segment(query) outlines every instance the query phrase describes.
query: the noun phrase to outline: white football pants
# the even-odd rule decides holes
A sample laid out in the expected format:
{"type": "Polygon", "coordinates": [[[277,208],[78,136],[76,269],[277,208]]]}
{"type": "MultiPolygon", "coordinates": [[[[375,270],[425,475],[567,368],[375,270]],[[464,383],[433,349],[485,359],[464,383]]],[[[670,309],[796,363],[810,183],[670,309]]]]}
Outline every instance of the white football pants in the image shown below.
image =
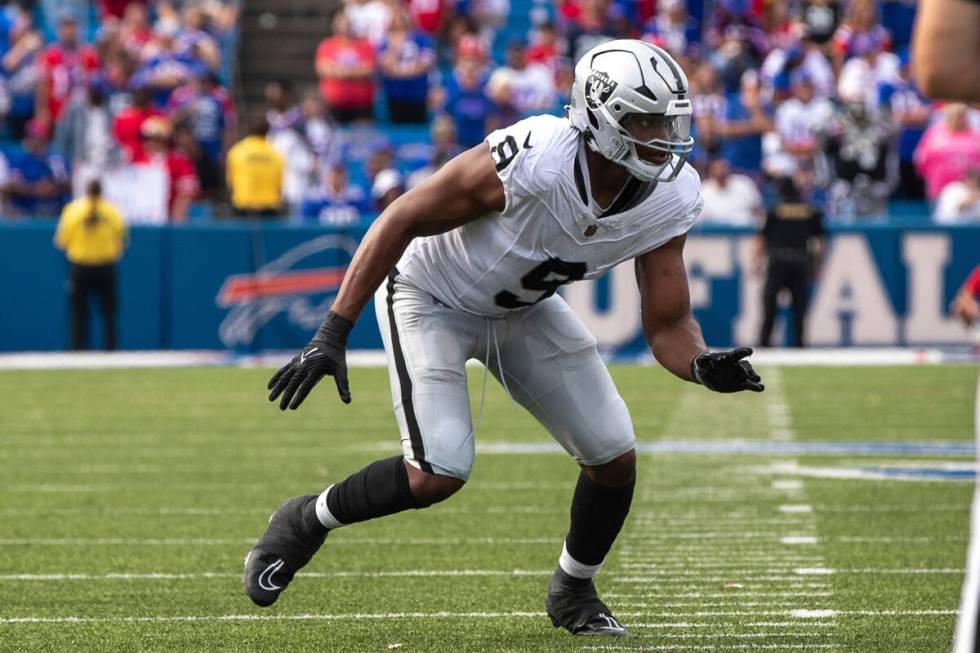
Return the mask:
{"type": "Polygon", "coordinates": [[[428,472],[467,480],[474,461],[474,440],[465,364],[471,358],[487,363],[491,372],[499,380],[516,400],[531,413],[578,463],[591,466],[604,464],[634,448],[635,437],[629,412],[596,348],[596,340],[558,294],[525,309],[516,310],[500,318],[488,318],[449,308],[427,293],[396,277],[390,278],[375,294],[376,313],[386,349],[394,408],[400,431],[403,453],[411,465],[428,472]]]}

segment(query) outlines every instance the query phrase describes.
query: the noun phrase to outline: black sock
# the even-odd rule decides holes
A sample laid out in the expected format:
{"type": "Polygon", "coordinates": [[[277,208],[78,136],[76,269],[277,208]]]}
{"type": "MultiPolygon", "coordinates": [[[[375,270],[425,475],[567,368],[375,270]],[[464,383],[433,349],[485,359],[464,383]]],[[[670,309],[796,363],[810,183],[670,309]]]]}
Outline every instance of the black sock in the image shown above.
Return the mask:
{"type": "Polygon", "coordinates": [[[625,487],[609,487],[596,484],[585,473],[581,472],[575,489],[570,513],[571,517],[571,525],[565,543],[566,552],[574,561],[583,565],[593,566],[601,564],[607,555],[621,528],[629,511],[633,495],[635,480],[625,487]]]}
{"type": "Polygon", "coordinates": [[[341,524],[346,525],[400,512],[405,510],[423,507],[411,492],[407,471],[402,456],[396,456],[391,458],[377,461],[352,475],[342,482],[332,486],[327,494],[326,506],[333,518],[341,524]]]}

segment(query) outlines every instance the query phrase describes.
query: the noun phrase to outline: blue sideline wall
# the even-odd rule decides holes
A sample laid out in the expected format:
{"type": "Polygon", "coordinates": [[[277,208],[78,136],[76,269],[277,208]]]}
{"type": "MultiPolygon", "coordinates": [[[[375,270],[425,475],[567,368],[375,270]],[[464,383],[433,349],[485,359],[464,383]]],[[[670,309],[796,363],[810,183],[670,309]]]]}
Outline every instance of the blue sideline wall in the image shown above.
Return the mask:
{"type": "MultiPolygon", "coordinates": [[[[235,349],[243,352],[302,347],[330,305],[338,280],[363,232],[257,223],[132,228],[130,246],[120,266],[120,347],[126,349],[235,349]],[[266,285],[257,285],[256,272],[261,273],[266,285]]],[[[834,229],[821,281],[815,285],[808,325],[810,343],[818,346],[955,344],[967,342],[967,334],[948,314],[949,303],[963,279],[980,260],[980,227],[944,228],[871,226],[834,229]]],[[[0,224],[0,351],[60,350],[67,345],[66,261],[52,245],[54,224],[40,221],[0,224]]],[[[693,306],[710,345],[753,344],[757,338],[762,277],[751,272],[753,238],[748,230],[700,228],[690,235],[686,252],[693,306]]],[[[608,352],[628,356],[644,351],[632,265],[626,263],[596,282],[581,282],[562,291],[608,352]]],[[[373,306],[368,307],[350,339],[352,349],[381,348],[373,306]]],[[[93,336],[100,337],[97,321],[93,318],[93,336]]]]}

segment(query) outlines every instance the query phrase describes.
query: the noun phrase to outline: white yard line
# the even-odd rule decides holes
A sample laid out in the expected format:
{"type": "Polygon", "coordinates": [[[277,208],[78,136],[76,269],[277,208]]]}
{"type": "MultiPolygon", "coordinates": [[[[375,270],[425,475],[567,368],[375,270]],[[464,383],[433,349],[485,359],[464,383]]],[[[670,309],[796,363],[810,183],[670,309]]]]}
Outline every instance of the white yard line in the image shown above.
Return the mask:
{"type": "MultiPolygon", "coordinates": [[[[0,581],[81,581],[156,580],[182,580],[228,578],[241,579],[242,573],[218,572],[200,572],[182,573],[160,572],[133,573],[127,572],[111,572],[102,574],[72,573],[48,574],[0,574],[0,581]]],[[[448,569],[446,570],[395,570],[373,571],[301,572],[296,576],[306,578],[365,578],[388,577],[478,577],[501,576],[513,577],[526,576],[550,576],[554,570],[530,570],[518,569],[508,570],[448,569]]]]}
{"type": "MultiPolygon", "coordinates": [[[[416,619],[424,618],[451,619],[473,618],[486,619],[543,618],[545,613],[516,611],[512,612],[447,612],[405,612],[283,615],[267,614],[191,615],[129,616],[92,617],[88,616],[34,616],[0,617],[0,624],[93,623],[213,622],[232,621],[310,621],[416,619]]],[[[833,611],[820,611],[821,617],[808,617],[801,611],[706,611],[650,613],[642,612],[623,612],[623,616],[637,616],[671,618],[696,618],[726,616],[777,616],[801,619],[825,618],[825,614],[880,617],[907,616],[948,616],[957,614],[957,610],[893,610],[871,611],[867,610],[833,611]]],[[[656,627],[656,624],[642,624],[634,627],[656,627]]],[[[693,624],[674,624],[670,627],[689,626],[693,624]]],[[[710,622],[707,627],[719,625],[710,622]]],[[[800,621],[797,625],[810,621],[800,621]]]]}
{"type": "MultiPolygon", "coordinates": [[[[685,650],[717,650],[717,645],[660,644],[652,646],[612,645],[601,645],[585,646],[582,650],[621,650],[644,651],[685,650]]],[[[810,650],[814,649],[829,650],[841,650],[842,646],[835,644],[766,644],[752,643],[750,644],[728,644],[724,646],[724,650],[810,650]]]]}
{"type": "MultiPolygon", "coordinates": [[[[250,545],[255,543],[255,538],[6,538],[0,540],[0,547],[5,546],[148,546],[250,545]]],[[[387,546],[444,546],[467,545],[554,545],[561,542],[561,535],[550,538],[361,538],[346,538],[341,536],[331,540],[331,546],[347,545],[360,546],[370,545],[387,546]]]]}

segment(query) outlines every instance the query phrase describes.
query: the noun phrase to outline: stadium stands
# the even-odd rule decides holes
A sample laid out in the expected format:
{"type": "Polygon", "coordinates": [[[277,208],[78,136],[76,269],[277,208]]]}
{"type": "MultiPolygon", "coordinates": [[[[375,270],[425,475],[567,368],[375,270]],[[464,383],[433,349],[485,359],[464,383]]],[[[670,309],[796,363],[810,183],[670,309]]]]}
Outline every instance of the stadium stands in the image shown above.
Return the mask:
{"type": "MultiPolygon", "coordinates": [[[[867,0],[828,3],[823,22],[810,2],[785,3],[683,0],[441,0],[433,4],[402,0],[173,2],[158,0],[124,10],[127,2],[40,2],[30,11],[10,2],[0,15],[0,53],[4,58],[0,108],[5,114],[0,182],[5,191],[3,217],[26,216],[13,188],[24,173],[22,143],[27,126],[53,136],[62,111],[95,87],[105,96],[111,127],[90,136],[104,150],[71,160],[59,146],[47,153],[51,174],[80,189],[80,177],[101,173],[108,192],[135,222],[158,223],[229,215],[226,190],[221,171],[225,151],[245,131],[246,119],[272,110],[273,141],[305,149],[309,164],[290,171],[310,195],[323,194],[322,179],[336,159],[347,163],[349,183],[369,195],[375,173],[367,163],[372,153],[391,148],[394,166],[410,187],[445,159],[501,123],[533,113],[563,111],[576,53],[603,38],[635,36],[667,48],[687,69],[697,105],[695,127],[699,145],[691,162],[704,174],[711,159],[726,157],[734,171],[749,174],[769,201],[774,181],[802,163],[814,166],[821,189],[813,201],[825,203],[830,216],[845,222],[928,223],[931,210],[913,154],[925,128],[941,120],[939,108],[919,95],[908,73],[908,42],[915,5],[867,0]],[[393,125],[381,77],[376,72],[373,119],[339,127],[317,101],[316,45],[327,36],[334,11],[349,14],[354,31],[365,35],[378,53],[397,45],[400,65],[413,66],[428,42],[437,49],[437,65],[418,82],[428,91],[429,123],[416,125],[393,125]],[[135,197],[117,180],[134,161],[119,152],[125,133],[138,145],[141,121],[156,114],[189,127],[196,139],[171,144],[171,156],[193,162],[202,190],[185,215],[170,215],[164,196],[170,173],[152,161],[140,163],[141,197],[135,197]],[[387,26],[395,12],[405,12],[415,26],[408,40],[387,44],[387,26]],[[151,106],[126,127],[117,118],[145,90],[152,94],[151,106]],[[443,114],[452,119],[456,134],[442,128],[445,147],[433,148],[431,122],[443,114]],[[285,106],[268,106],[268,84],[284,86],[285,106]],[[74,21],[81,46],[62,43],[62,30],[74,21]],[[35,104],[43,94],[49,106],[35,104]]],[[[963,140],[980,143],[980,112],[969,110],[963,140]]],[[[962,155],[967,164],[958,176],[980,165],[980,145],[962,155]]],[[[974,220],[978,208],[965,207],[963,221],[974,220]]],[[[287,217],[301,222],[298,200],[287,217]]]]}

